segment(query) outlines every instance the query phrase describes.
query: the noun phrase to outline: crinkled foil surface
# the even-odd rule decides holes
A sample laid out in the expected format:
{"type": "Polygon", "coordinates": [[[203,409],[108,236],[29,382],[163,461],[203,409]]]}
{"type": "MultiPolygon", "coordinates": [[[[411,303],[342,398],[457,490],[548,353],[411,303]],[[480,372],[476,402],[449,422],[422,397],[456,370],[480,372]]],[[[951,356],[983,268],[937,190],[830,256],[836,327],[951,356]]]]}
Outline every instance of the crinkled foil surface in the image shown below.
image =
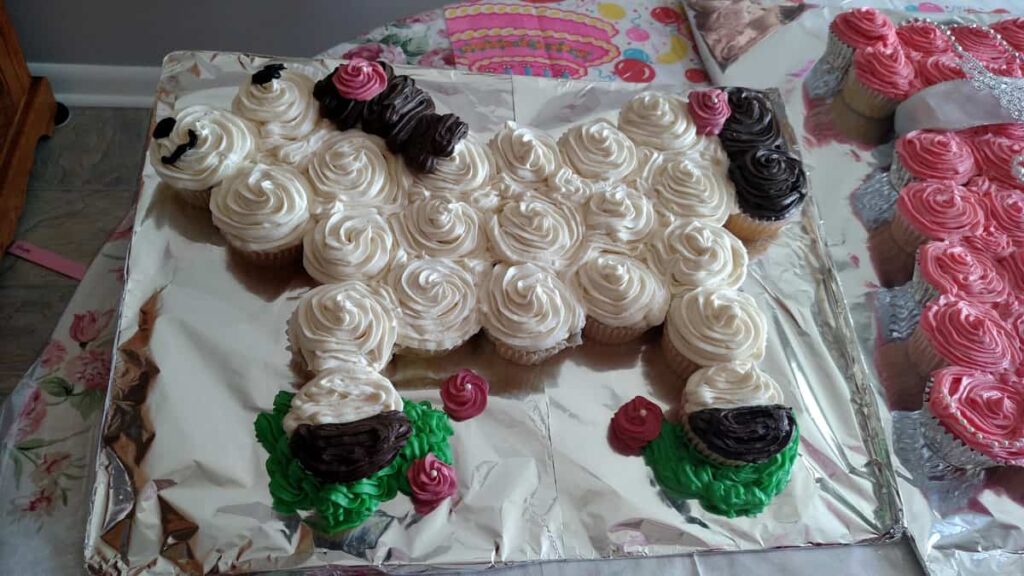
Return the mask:
{"type": "MultiPolygon", "coordinates": [[[[616,455],[606,441],[607,422],[619,406],[638,393],[652,398],[668,409],[678,405],[683,384],[671,375],[657,345],[657,329],[639,343],[615,347],[589,343],[538,367],[517,367],[496,357],[490,344],[480,335],[451,355],[437,359],[396,358],[386,370],[404,397],[440,404],[437,381],[459,368],[469,367],[485,375],[492,384],[489,406],[482,416],[454,425],[453,449],[461,484],[450,514],[414,515],[408,498],[399,494],[359,528],[330,539],[272,510],[264,454],[252,432],[256,413],[269,410],[276,391],[293,387],[284,324],[310,280],[301,272],[256,271],[233,259],[206,215],[175,202],[146,164],[118,334],[122,345],[138,331],[141,307],[159,291],[154,323],[145,333],[145,357],[121,352],[96,466],[96,486],[84,553],[93,573],[230,573],[375,565],[388,573],[477,568],[513,563],[880,542],[898,537],[903,531],[901,508],[857,342],[819,226],[821,219],[814,200],[767,253],[753,261],[744,290],[756,297],[769,321],[768,349],[762,368],[780,382],[801,426],[801,449],[788,488],[757,518],[728,519],[706,513],[693,501],[671,502],[661,493],[641,458],[616,455]]],[[[441,110],[460,113],[480,139],[487,139],[508,119],[545,130],[556,137],[573,124],[601,115],[615,120],[618,108],[641,87],[403,68],[431,93],[441,110]]],[[[155,117],[198,102],[227,108],[241,81],[270,60],[245,54],[181,52],[166,58],[155,117]]],[[[338,62],[276,59],[319,78],[338,62]]],[[[827,189],[814,191],[821,206],[836,209],[827,189]]]]}
{"type": "Polygon", "coordinates": [[[909,286],[884,289],[882,279],[892,268],[892,259],[885,257],[887,240],[881,231],[890,219],[897,193],[888,183],[887,171],[892,157],[892,144],[875,148],[838,142],[829,122],[830,108],[806,97],[803,88],[805,75],[824,51],[829,21],[844,10],[865,5],[894,8],[885,12],[896,23],[912,17],[928,16],[939,22],[985,24],[1011,16],[1004,14],[958,14],[955,18],[942,14],[925,14],[902,11],[902,2],[871,1],[829,2],[835,6],[815,7],[743,56],[715,80],[725,83],[741,83],[754,87],[778,86],[786,103],[790,121],[800,139],[805,163],[820,211],[821,228],[855,326],[859,352],[865,361],[872,396],[878,405],[893,459],[909,535],[924,566],[933,575],[1024,574],[1024,469],[1005,467],[967,473],[949,467],[930,453],[921,435],[923,381],[907,370],[906,339],[915,327],[920,306],[913,299],[909,286]]]}

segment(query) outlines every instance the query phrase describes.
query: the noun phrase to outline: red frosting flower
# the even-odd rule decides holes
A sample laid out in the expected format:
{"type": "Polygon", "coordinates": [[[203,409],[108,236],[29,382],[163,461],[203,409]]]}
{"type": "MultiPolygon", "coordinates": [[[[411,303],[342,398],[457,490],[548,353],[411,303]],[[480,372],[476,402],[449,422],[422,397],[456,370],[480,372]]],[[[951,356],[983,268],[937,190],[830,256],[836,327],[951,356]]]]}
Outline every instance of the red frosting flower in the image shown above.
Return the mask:
{"type": "Polygon", "coordinates": [[[346,63],[337,67],[332,77],[332,81],[339,94],[343,97],[360,101],[366,101],[370,100],[379,94],[386,88],[388,80],[386,72],[380,64],[359,58],[353,58],[346,63]]]}
{"type": "Polygon", "coordinates": [[[1013,189],[998,188],[983,198],[983,203],[989,219],[1004,232],[1018,249],[1024,248],[1024,192],[1013,189]]]}
{"type": "Polygon", "coordinates": [[[432,454],[427,453],[426,457],[414,461],[408,468],[407,475],[411,490],[411,496],[415,511],[419,514],[428,514],[444,500],[457,492],[457,476],[455,470],[450,466],[439,460],[432,454]]]}
{"type": "Polygon", "coordinates": [[[486,408],[489,389],[489,385],[486,379],[468,369],[461,369],[443,382],[440,392],[445,411],[453,420],[462,421],[472,418],[478,415],[486,408]]]}
{"type": "Polygon", "coordinates": [[[953,35],[963,49],[983,63],[1002,63],[1008,60],[1010,55],[1000,44],[994,35],[990,34],[988,30],[969,26],[957,26],[950,29],[953,35]]]}
{"type": "Polygon", "coordinates": [[[965,236],[961,240],[965,246],[979,254],[984,255],[993,260],[998,260],[1010,254],[1014,249],[1012,242],[1006,234],[996,225],[990,221],[986,221],[979,232],[965,236]]]}
{"type": "Polygon", "coordinates": [[[977,138],[970,142],[979,171],[985,174],[990,179],[1009,186],[1019,186],[1020,182],[1013,173],[1013,165],[1015,157],[1024,153],[1024,142],[1018,141],[992,134],[988,134],[977,138]]]}
{"type": "Polygon", "coordinates": [[[663,413],[660,407],[644,397],[637,396],[625,404],[617,410],[611,421],[609,431],[609,440],[614,449],[625,454],[638,454],[647,444],[655,439],[660,433],[663,419],[663,413]]]}
{"type": "Polygon", "coordinates": [[[950,180],[958,184],[965,184],[976,172],[973,153],[965,141],[955,133],[937,131],[915,130],[898,139],[895,146],[895,151],[900,161],[910,174],[916,178],[926,180],[950,180]]]}
{"type": "Polygon", "coordinates": [[[726,93],[718,88],[699,91],[694,91],[689,94],[688,101],[689,113],[695,124],[699,134],[706,135],[715,135],[719,134],[725,122],[731,113],[726,93]]]}
{"type": "Polygon", "coordinates": [[[985,256],[973,253],[970,249],[958,243],[957,242],[930,242],[920,247],[917,256],[918,265],[922,278],[941,294],[955,296],[971,301],[997,307],[1007,300],[1010,293],[1009,287],[1002,273],[990,259],[985,256]]]}
{"type": "Polygon", "coordinates": [[[84,345],[98,338],[106,327],[110,324],[113,316],[113,311],[109,310],[105,312],[99,313],[95,311],[90,311],[80,314],[75,314],[70,329],[70,337],[81,345],[84,345]]]}

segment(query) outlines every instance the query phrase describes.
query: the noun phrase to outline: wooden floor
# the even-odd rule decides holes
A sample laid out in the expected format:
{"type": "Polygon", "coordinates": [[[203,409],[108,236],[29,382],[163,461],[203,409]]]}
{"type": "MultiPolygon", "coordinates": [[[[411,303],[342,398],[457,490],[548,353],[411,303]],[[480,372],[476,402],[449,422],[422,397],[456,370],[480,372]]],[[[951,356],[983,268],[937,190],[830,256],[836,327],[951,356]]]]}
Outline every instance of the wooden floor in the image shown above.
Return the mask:
{"type": "MultiPolygon", "coordinates": [[[[69,123],[55,129],[52,139],[40,141],[29,181],[25,209],[20,221],[16,237],[83,263],[89,263],[106,238],[130,207],[136,191],[150,111],[141,109],[97,108],[72,108],[69,123]]],[[[78,282],[5,254],[0,262],[0,400],[9,393],[45,346],[56,323],[75,289],[78,282]]]]}

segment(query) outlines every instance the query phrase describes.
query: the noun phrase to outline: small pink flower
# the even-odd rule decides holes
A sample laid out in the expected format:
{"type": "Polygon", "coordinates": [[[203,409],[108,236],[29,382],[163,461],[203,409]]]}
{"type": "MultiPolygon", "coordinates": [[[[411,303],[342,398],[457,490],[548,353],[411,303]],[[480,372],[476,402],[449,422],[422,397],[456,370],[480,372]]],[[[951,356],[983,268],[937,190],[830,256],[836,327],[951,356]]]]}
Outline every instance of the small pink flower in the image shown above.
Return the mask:
{"type": "Polygon", "coordinates": [[[70,467],[72,457],[70,453],[59,451],[44,454],[36,469],[32,473],[30,477],[37,486],[42,486],[49,482],[56,482],[58,476],[70,467]]]}
{"type": "Polygon", "coordinates": [[[40,389],[36,388],[29,396],[19,413],[16,426],[16,441],[20,442],[38,430],[47,413],[46,405],[40,389]]]}
{"type": "Polygon", "coordinates": [[[361,58],[366,60],[375,61],[379,60],[394,64],[406,64],[406,57],[403,50],[397,46],[388,45],[377,43],[366,43],[351,49],[342,55],[343,59],[361,58]]]}
{"type": "Polygon", "coordinates": [[[45,370],[51,370],[62,364],[66,357],[67,353],[66,347],[59,340],[52,340],[43,351],[41,358],[41,367],[45,370]]]}
{"type": "Polygon", "coordinates": [[[457,492],[457,476],[455,470],[450,466],[439,460],[432,454],[428,453],[425,457],[414,461],[408,468],[407,475],[410,486],[412,499],[415,511],[419,514],[428,514],[442,502],[457,492]]]}
{"type": "Polygon", "coordinates": [[[70,329],[70,337],[81,345],[84,345],[98,338],[109,325],[113,317],[113,310],[109,310],[98,314],[97,311],[89,311],[82,314],[75,314],[70,329]]]}
{"type": "Polygon", "coordinates": [[[454,58],[454,54],[450,48],[439,48],[430,51],[422,55],[419,60],[418,65],[433,68],[453,68],[455,63],[454,58]]]}
{"type": "Polygon", "coordinates": [[[109,351],[99,350],[86,350],[71,360],[66,367],[66,373],[71,381],[90,390],[103,390],[107,386],[111,368],[109,351]]]}
{"type": "Polygon", "coordinates": [[[352,58],[348,62],[337,67],[332,76],[332,82],[339,95],[345,98],[360,101],[369,101],[386,89],[388,81],[386,72],[379,63],[359,58],[352,58]]]}
{"type": "Polygon", "coordinates": [[[39,488],[20,508],[21,512],[49,516],[53,510],[55,502],[55,493],[58,487],[54,484],[50,483],[39,488]]]}

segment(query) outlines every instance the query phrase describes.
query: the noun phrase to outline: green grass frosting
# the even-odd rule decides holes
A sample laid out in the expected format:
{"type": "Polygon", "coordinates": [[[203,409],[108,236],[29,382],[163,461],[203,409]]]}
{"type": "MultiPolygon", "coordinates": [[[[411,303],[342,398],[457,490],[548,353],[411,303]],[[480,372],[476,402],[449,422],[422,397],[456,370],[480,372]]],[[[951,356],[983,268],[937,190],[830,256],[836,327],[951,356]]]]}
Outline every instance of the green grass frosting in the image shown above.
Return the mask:
{"type": "Polygon", "coordinates": [[[763,511],[770,501],[783,490],[788,483],[798,450],[799,431],[795,428],[792,440],[784,450],[763,463],[738,466],[719,465],[708,460],[693,447],[681,426],[665,420],[659,436],[644,448],[644,458],[664,492],[673,499],[697,499],[706,511],[728,517],[753,516],[763,511]]]}
{"type": "Polygon", "coordinates": [[[315,528],[326,533],[334,533],[360,525],[384,502],[394,498],[400,490],[408,495],[409,489],[406,472],[412,462],[430,453],[447,464],[452,464],[452,451],[448,440],[453,432],[448,416],[442,411],[433,409],[428,401],[417,403],[404,400],[404,412],[412,425],[412,434],[395,460],[369,477],[346,484],[322,483],[302,467],[298,460],[292,456],[282,422],[290,407],[294,393],[280,391],[275,398],[272,412],[259,414],[255,421],[256,438],[268,453],[266,469],[270,477],[269,490],[273,500],[273,508],[281,514],[295,514],[301,511],[316,511],[316,516],[310,522],[315,528]]]}

